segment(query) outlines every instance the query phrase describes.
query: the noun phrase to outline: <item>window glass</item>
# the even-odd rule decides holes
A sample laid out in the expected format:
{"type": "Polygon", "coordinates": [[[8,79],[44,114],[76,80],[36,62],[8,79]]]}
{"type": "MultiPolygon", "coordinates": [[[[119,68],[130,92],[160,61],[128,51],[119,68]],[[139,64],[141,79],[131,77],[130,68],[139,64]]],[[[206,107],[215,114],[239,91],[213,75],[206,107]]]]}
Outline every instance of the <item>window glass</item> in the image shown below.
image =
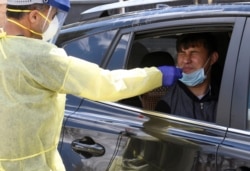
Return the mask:
{"type": "Polygon", "coordinates": [[[146,37],[148,38],[137,39],[133,44],[129,59],[128,64],[128,68],[132,68],[140,66],[140,64],[142,59],[145,55],[153,52],[157,52],[161,51],[170,53],[170,54],[174,59],[176,55],[175,44],[176,44],[176,40],[175,38],[167,37],[146,37]]]}
{"type": "Polygon", "coordinates": [[[125,55],[128,43],[129,38],[129,34],[125,34],[127,35],[123,35],[116,47],[116,48],[112,56],[111,57],[110,61],[107,67],[107,68],[111,70],[116,69],[120,69],[125,67],[125,55]]]}
{"type": "Polygon", "coordinates": [[[102,61],[104,56],[108,49],[115,35],[116,31],[117,30],[114,30],[110,31],[97,34],[92,35],[88,37],[81,38],[73,41],[69,43],[63,47],[69,55],[81,58],[86,60],[97,64],[100,65],[102,61]]]}
{"type": "MultiPolygon", "coordinates": [[[[63,47],[67,53],[68,55],[77,57],[97,64],[100,65],[104,57],[104,56],[108,49],[117,31],[116,30],[112,30],[112,31],[105,32],[97,34],[91,35],[89,37],[85,37],[74,40],[67,44],[63,47]]],[[[82,99],[78,97],[69,94],[68,93],[66,103],[66,107],[65,105],[66,110],[72,110],[72,108],[76,108],[81,103],[82,99]]]]}

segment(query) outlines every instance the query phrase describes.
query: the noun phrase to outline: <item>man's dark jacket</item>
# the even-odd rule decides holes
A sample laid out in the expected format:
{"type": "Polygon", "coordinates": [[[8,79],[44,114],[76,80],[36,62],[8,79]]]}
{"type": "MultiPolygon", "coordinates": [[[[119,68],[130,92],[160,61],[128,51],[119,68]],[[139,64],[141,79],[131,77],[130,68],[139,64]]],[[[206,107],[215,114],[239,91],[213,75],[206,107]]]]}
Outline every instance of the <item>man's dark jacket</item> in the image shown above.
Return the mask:
{"type": "Polygon", "coordinates": [[[202,99],[198,99],[182,82],[178,81],[174,86],[170,87],[166,95],[158,103],[155,110],[167,113],[185,117],[192,118],[205,121],[214,122],[215,122],[215,118],[217,105],[218,97],[218,92],[212,85],[211,88],[207,93],[202,99]]]}

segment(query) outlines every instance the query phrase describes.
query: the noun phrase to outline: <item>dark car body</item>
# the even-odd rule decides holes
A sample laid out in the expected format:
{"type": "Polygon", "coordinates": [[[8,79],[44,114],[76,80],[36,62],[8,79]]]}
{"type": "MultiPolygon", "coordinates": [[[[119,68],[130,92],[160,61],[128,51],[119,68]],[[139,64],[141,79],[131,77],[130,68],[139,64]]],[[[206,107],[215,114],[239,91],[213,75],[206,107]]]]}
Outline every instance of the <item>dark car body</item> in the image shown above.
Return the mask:
{"type": "Polygon", "coordinates": [[[218,64],[224,71],[217,74],[220,85],[219,97],[215,123],[207,122],[144,109],[133,104],[133,98],[117,102],[99,102],[68,95],[67,99],[63,126],[60,143],[58,148],[62,157],[67,171],[93,170],[97,171],[112,170],[116,171],[125,170],[161,171],[240,171],[250,170],[250,102],[249,98],[250,76],[250,4],[196,5],[164,8],[140,11],[116,15],[79,22],[65,26],[60,33],[56,44],[65,49],[68,54],[96,63],[103,68],[110,69],[127,69],[138,67],[142,58],[146,53],[156,51],[168,51],[175,59],[176,55],[175,44],[177,36],[186,33],[210,32],[216,37],[215,41],[218,45],[220,57],[218,64]]]}

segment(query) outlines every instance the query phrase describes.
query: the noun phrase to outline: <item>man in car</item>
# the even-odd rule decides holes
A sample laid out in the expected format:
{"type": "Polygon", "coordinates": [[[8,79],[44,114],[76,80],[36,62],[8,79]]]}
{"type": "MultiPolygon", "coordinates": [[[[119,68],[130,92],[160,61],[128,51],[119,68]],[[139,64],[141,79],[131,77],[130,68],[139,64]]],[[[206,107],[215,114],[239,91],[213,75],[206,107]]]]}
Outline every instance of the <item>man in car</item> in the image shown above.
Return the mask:
{"type": "Polygon", "coordinates": [[[0,81],[0,103],[1,107],[0,134],[2,138],[0,142],[0,170],[7,171],[61,171],[65,170],[64,166],[57,150],[63,118],[66,96],[66,94],[71,94],[93,100],[108,101],[115,101],[124,98],[141,94],[160,86],[173,84],[181,75],[180,69],[173,67],[164,66],[158,68],[154,67],[141,69],[108,71],[100,68],[98,65],[73,57],[67,56],[64,50],[48,42],[55,39],[56,35],[63,24],[70,7],[70,0],[7,0],[7,21],[4,27],[4,32],[0,32],[0,64],[1,68],[0,81]]]}
{"type": "Polygon", "coordinates": [[[177,66],[183,70],[183,76],[174,86],[170,87],[165,96],[158,103],[156,107],[157,111],[165,112],[171,114],[207,121],[211,122],[215,122],[215,117],[217,101],[218,97],[218,85],[213,83],[211,75],[213,68],[212,66],[215,64],[218,59],[218,54],[216,45],[215,40],[211,34],[207,33],[197,33],[195,34],[189,34],[183,35],[178,38],[176,46],[177,52],[177,66]]]}

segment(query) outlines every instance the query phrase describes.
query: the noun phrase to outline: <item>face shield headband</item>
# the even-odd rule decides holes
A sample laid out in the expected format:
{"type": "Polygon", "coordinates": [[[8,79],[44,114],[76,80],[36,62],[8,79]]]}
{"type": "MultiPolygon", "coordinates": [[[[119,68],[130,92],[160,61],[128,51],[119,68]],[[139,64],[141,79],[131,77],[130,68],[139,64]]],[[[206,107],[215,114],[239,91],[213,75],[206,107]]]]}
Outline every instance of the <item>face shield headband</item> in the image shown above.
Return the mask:
{"type": "Polygon", "coordinates": [[[55,33],[48,42],[55,43],[56,40],[63,25],[67,16],[68,12],[58,9],[57,10],[56,15],[54,17],[52,21],[47,29],[48,30],[47,33],[49,32],[50,34],[54,29],[55,33]]]}

